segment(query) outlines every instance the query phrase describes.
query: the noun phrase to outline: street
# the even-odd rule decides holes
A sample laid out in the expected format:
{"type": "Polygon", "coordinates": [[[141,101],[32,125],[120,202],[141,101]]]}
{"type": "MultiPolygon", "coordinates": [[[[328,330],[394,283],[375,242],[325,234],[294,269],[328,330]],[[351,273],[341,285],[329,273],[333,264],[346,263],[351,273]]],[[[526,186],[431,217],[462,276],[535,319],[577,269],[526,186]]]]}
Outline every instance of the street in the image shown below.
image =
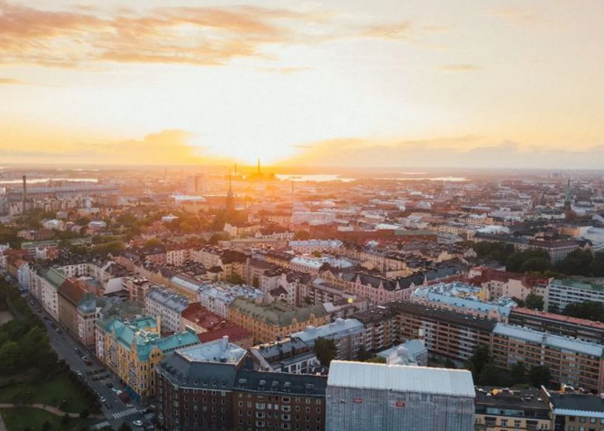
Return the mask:
{"type": "Polygon", "coordinates": [[[111,383],[115,389],[123,389],[118,380],[114,377],[112,372],[104,368],[95,357],[94,353],[72,338],[66,331],[62,330],[49,314],[38,304],[35,298],[27,293],[23,297],[34,313],[41,317],[45,324],[50,343],[60,359],[64,359],[74,373],[80,373],[90,387],[101,397],[107,401],[101,403],[102,412],[111,426],[116,429],[124,422],[129,424],[134,430],[138,429],[147,431],[156,429],[145,418],[142,412],[144,407],[123,403],[112,389],[108,387],[106,383],[111,383]],[[92,363],[91,367],[86,365],[81,356],[87,356],[92,363]],[[145,427],[136,427],[132,421],[141,421],[145,427]],[[94,377],[100,375],[107,377],[93,382],[94,377]],[[101,370],[101,373],[90,374],[91,371],[101,370]],[[77,348],[80,353],[76,352],[77,348]]]}

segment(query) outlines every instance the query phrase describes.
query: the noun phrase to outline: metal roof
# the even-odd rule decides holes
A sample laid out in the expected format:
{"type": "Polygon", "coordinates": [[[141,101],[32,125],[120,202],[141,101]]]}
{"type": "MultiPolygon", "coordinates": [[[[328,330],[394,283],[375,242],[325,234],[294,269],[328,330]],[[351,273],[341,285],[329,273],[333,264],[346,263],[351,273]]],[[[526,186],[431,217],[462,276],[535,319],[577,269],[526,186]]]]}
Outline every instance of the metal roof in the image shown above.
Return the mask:
{"type": "Polygon", "coordinates": [[[472,376],[469,371],[411,366],[402,366],[342,361],[331,361],[328,379],[328,386],[334,386],[365,389],[389,390],[401,392],[425,393],[475,398],[475,391],[472,376]]]}

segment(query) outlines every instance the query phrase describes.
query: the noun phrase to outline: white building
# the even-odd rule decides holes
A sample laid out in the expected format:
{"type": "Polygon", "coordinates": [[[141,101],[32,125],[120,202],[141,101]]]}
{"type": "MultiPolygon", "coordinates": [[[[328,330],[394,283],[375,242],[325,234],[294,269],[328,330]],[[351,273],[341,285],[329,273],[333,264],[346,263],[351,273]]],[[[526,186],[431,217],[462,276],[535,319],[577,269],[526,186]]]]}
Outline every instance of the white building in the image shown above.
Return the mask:
{"type": "Polygon", "coordinates": [[[338,361],[331,361],[328,379],[326,398],[326,431],[365,431],[372,430],[389,431],[412,430],[448,431],[473,431],[475,424],[475,391],[471,373],[465,370],[460,370],[338,361]]]}
{"type": "Polygon", "coordinates": [[[579,302],[592,301],[604,303],[604,286],[602,285],[567,279],[554,279],[549,282],[546,294],[544,304],[546,311],[556,307],[561,311],[569,304],[579,302]]]}
{"type": "Polygon", "coordinates": [[[291,334],[291,338],[296,338],[300,339],[310,346],[313,347],[318,338],[323,338],[335,341],[337,349],[336,359],[356,359],[362,342],[363,332],[364,328],[362,323],[356,319],[344,319],[338,318],[335,322],[316,327],[312,326],[306,327],[304,331],[291,334]]]}
{"type": "Polygon", "coordinates": [[[162,333],[175,333],[180,331],[181,323],[181,316],[182,312],[189,304],[189,299],[163,288],[154,288],[149,291],[145,298],[145,309],[148,314],[158,318],[157,321],[160,322],[160,326],[162,333]]]}

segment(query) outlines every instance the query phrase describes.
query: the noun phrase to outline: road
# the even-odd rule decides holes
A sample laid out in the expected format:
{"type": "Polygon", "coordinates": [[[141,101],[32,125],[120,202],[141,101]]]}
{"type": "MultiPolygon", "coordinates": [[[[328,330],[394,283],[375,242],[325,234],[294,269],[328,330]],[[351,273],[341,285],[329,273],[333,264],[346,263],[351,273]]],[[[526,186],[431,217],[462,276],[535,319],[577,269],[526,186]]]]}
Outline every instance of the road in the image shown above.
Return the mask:
{"type": "Polygon", "coordinates": [[[124,421],[134,429],[149,431],[155,429],[144,417],[141,411],[144,407],[123,403],[112,389],[108,388],[107,383],[111,383],[114,388],[122,388],[118,380],[114,377],[112,372],[104,368],[96,358],[93,352],[87,349],[63,330],[59,333],[53,326],[58,327],[58,323],[38,304],[35,298],[27,293],[23,297],[34,313],[41,317],[44,321],[51,345],[56,352],[60,359],[64,359],[71,369],[76,373],[80,372],[88,384],[96,391],[100,398],[104,397],[111,408],[102,403],[102,412],[111,426],[116,430],[124,421]],[[87,366],[76,351],[77,348],[83,356],[87,356],[92,362],[92,366],[87,366]],[[145,423],[145,427],[136,427],[132,424],[136,419],[145,423]],[[91,380],[96,375],[102,375],[106,377],[98,381],[91,380]],[[101,373],[91,375],[90,371],[102,370],[101,373]]]}

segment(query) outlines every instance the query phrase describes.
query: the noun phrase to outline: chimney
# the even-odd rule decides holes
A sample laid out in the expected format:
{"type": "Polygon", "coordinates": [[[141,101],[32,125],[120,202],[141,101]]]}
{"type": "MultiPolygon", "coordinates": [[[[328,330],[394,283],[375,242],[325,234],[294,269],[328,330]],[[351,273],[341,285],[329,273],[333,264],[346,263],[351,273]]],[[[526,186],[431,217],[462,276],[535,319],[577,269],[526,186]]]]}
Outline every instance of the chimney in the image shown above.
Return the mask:
{"type": "Polygon", "coordinates": [[[22,180],[23,178],[23,186],[22,205],[22,214],[24,214],[26,210],[27,190],[26,175],[23,175],[22,180]]]}
{"type": "Polygon", "coordinates": [[[226,351],[228,346],[229,341],[229,337],[227,336],[223,336],[221,340],[220,346],[222,351],[226,351]]]}

